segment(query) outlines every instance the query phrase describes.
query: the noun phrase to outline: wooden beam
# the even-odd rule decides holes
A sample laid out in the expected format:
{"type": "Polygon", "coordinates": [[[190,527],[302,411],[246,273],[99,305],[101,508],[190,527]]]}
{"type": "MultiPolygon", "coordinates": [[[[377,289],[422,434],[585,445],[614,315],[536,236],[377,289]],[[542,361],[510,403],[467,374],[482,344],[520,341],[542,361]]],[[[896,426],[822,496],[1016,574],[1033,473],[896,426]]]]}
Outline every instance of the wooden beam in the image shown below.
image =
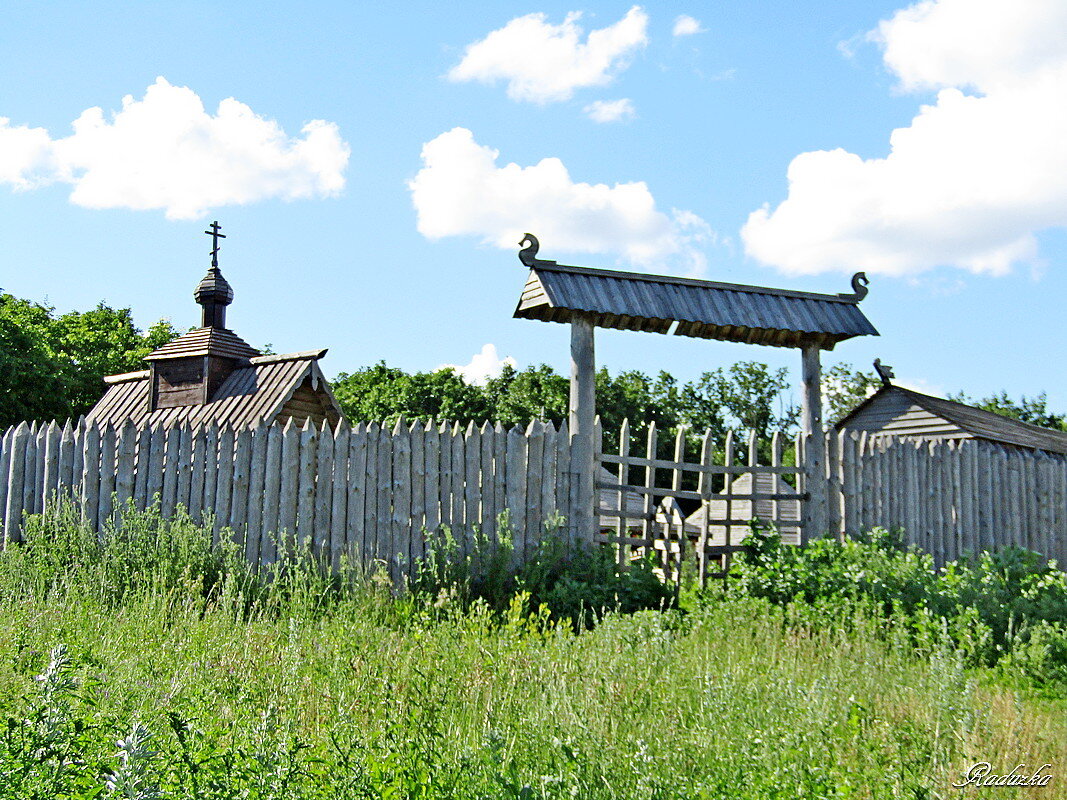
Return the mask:
{"type": "Polygon", "coordinates": [[[596,472],[594,439],[595,405],[595,371],[594,328],[591,318],[581,317],[573,320],[571,324],[571,373],[569,411],[569,425],[571,438],[574,445],[572,467],[577,488],[575,499],[576,507],[570,510],[571,522],[576,540],[584,545],[592,542],[595,531],[596,520],[594,480],[596,472]]]}
{"type": "Polygon", "coordinates": [[[822,433],[821,373],[820,354],[820,348],[817,342],[810,340],[801,345],[803,394],[802,407],[802,433],[807,434],[822,433]]]}
{"type": "Polygon", "coordinates": [[[801,346],[803,394],[801,424],[803,439],[803,465],[805,469],[804,491],[809,496],[805,506],[804,523],[800,542],[806,543],[809,538],[825,536],[828,527],[826,502],[828,489],[826,480],[824,454],[825,444],[822,420],[820,348],[816,340],[808,339],[801,346]]]}

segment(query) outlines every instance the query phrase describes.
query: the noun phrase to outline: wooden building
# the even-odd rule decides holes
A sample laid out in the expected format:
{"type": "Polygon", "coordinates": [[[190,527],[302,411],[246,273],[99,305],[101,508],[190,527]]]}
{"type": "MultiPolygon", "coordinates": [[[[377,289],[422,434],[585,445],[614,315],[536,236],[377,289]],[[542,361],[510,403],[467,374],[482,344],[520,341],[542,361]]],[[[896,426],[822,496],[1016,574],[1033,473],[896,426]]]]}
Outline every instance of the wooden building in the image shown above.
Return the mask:
{"type": "Polygon", "coordinates": [[[326,349],[280,355],[263,355],[225,326],[226,307],[233,301],[233,291],[214,262],[193,295],[202,309],[202,325],[147,355],[148,369],[104,378],[108,390],[87,416],[88,423],[121,425],[131,420],[137,425],[216,424],[241,428],[292,420],[300,426],[310,419],[317,426],[326,421],[333,428],[344,416],[318,364],[326,349]]]}
{"type": "Polygon", "coordinates": [[[837,430],[866,431],[869,435],[889,435],[938,441],[971,439],[1030,450],[1037,450],[1067,455],[1067,433],[1040,427],[957,402],[930,396],[892,384],[885,378],[884,386],[858,406],[837,424],[837,430]]]}
{"type": "Polygon", "coordinates": [[[642,519],[645,514],[643,496],[630,489],[622,489],[618,476],[613,474],[603,466],[599,466],[597,482],[599,487],[597,495],[599,530],[608,531],[616,529],[620,519],[620,494],[622,502],[622,508],[628,527],[639,529],[643,526],[642,519]]]}

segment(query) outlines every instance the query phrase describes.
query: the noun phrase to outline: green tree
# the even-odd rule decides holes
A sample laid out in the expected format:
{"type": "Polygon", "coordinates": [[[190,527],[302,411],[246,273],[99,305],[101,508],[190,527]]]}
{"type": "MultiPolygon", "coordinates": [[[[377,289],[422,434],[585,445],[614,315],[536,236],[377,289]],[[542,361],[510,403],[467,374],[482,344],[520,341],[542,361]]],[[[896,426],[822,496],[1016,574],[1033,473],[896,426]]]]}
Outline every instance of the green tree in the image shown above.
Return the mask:
{"type": "Polygon", "coordinates": [[[5,294],[0,294],[0,426],[7,427],[23,420],[39,420],[67,417],[70,409],[65,394],[63,365],[52,347],[50,308],[5,294]]]}
{"type": "Polygon", "coordinates": [[[558,425],[567,417],[569,398],[569,381],[555,372],[550,366],[542,364],[517,371],[509,364],[505,364],[499,377],[488,379],[483,391],[491,418],[507,426],[525,423],[532,419],[552,421],[558,425]]]}
{"type": "Polygon", "coordinates": [[[52,345],[63,366],[67,400],[72,416],[77,416],[89,410],[102,395],[104,376],[143,369],[143,359],[148,353],[177,336],[172,324],[162,319],[144,334],[134,325],[130,309],[113,309],[102,303],[88,312],[71,312],[54,319],[51,326],[52,345]]]}
{"type": "MultiPolygon", "coordinates": [[[[774,430],[790,431],[795,425],[798,411],[788,400],[787,370],[771,370],[765,363],[743,362],[703,374],[699,380],[682,385],[666,371],[653,378],[639,371],[623,371],[614,375],[603,367],[596,375],[597,406],[605,435],[604,448],[611,450],[618,448],[618,433],[624,419],[629,419],[633,435],[641,436],[652,421],[665,433],[683,424],[701,433],[709,427],[720,441],[728,429],[743,434],[753,428],[765,441],[774,430]]],[[[334,382],[334,393],[351,420],[382,420],[392,423],[400,413],[409,418],[483,422],[489,420],[509,426],[537,419],[561,423],[568,414],[569,381],[547,365],[532,366],[520,371],[505,365],[500,375],[480,386],[470,385],[450,369],[427,373],[410,373],[381,363],[349,373],[341,373],[334,382]]]]}
{"type": "Polygon", "coordinates": [[[950,395],[949,399],[970,405],[1020,421],[1056,430],[1067,431],[1067,415],[1051,413],[1047,407],[1047,395],[1043,392],[1031,398],[1022,395],[1018,403],[1010,397],[1005,390],[978,401],[975,401],[962,392],[955,395],[950,395]]]}
{"type": "Polygon", "coordinates": [[[775,431],[790,432],[797,424],[799,409],[786,398],[789,388],[788,371],[784,368],[773,370],[766,364],[754,361],[741,361],[726,367],[703,373],[697,381],[685,384],[682,391],[683,421],[697,430],[711,429],[718,437],[733,429],[736,435],[745,435],[753,429],[761,439],[767,439],[775,431]]]}
{"type": "Polygon", "coordinates": [[[824,418],[827,424],[832,424],[841,420],[878,388],[882,382],[877,373],[855,370],[850,363],[840,362],[822,373],[822,389],[824,405],[824,418]]]}
{"type": "Polygon", "coordinates": [[[72,312],[56,317],[52,307],[2,294],[0,298],[0,425],[8,426],[23,420],[47,420],[81,416],[103,395],[105,375],[130,371],[143,367],[143,358],[152,350],[175,337],[176,332],[169,322],[159,321],[145,335],[135,326],[129,309],[113,309],[103,303],[88,312],[72,312]]]}
{"type": "Polygon", "coordinates": [[[333,384],[334,394],[345,413],[352,421],[381,421],[392,424],[400,416],[414,420],[446,419],[463,422],[474,421],[479,423],[491,418],[490,408],[480,387],[469,385],[450,368],[433,372],[409,374],[397,368],[389,367],[382,361],[375,365],[349,373],[340,373],[333,384]]]}
{"type": "Polygon", "coordinates": [[[614,449],[618,446],[617,435],[624,419],[629,419],[633,434],[642,434],[650,423],[655,422],[658,429],[664,430],[676,428],[683,420],[680,392],[675,378],[662,370],[654,380],[640,371],[624,371],[612,377],[605,367],[599,371],[596,378],[597,408],[605,435],[605,448],[614,449]]]}

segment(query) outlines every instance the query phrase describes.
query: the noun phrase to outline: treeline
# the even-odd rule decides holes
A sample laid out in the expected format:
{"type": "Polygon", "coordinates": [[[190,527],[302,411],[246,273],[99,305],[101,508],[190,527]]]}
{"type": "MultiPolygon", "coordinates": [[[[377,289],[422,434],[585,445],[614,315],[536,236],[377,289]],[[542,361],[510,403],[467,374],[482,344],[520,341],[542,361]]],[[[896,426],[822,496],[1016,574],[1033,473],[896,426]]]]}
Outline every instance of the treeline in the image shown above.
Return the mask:
{"type": "MultiPolygon", "coordinates": [[[[0,292],[0,427],[23,421],[75,418],[87,412],[104,393],[103,376],[144,368],[143,356],[179,335],[172,325],[163,319],[144,332],[134,325],[130,309],[114,309],[103,303],[91,310],[57,315],[51,307],[0,292]]],[[[624,418],[637,434],[653,421],[663,431],[683,425],[695,431],[711,430],[720,440],[729,430],[741,434],[754,429],[763,441],[774,431],[794,432],[800,414],[786,368],[773,369],[758,361],[743,361],[701,374],[697,379],[683,383],[665,371],[653,377],[634,369],[612,373],[602,368],[596,375],[597,407],[611,446],[624,418]]],[[[535,418],[559,423],[567,417],[569,380],[545,364],[518,370],[506,365],[500,375],[478,386],[468,383],[452,369],[411,373],[380,363],[338,375],[332,386],[343,409],[351,420],[440,419],[522,425],[535,418]]],[[[824,372],[823,391],[827,423],[841,418],[880,384],[876,375],[840,363],[824,372]]],[[[959,395],[953,398],[1030,423],[1067,431],[1067,416],[1048,411],[1045,394],[1016,401],[1002,392],[978,401],[959,395]]]]}
{"type": "MultiPolygon", "coordinates": [[[[773,369],[758,361],[745,361],[704,373],[696,380],[683,383],[664,371],[653,377],[633,369],[612,374],[604,367],[596,373],[597,408],[607,438],[606,446],[616,447],[616,435],[624,419],[630,419],[632,431],[640,433],[653,421],[660,430],[676,429],[680,425],[701,431],[711,429],[720,440],[730,429],[740,434],[754,429],[765,440],[774,430],[795,430],[800,409],[791,403],[787,369],[773,369]]],[[[568,415],[569,380],[545,364],[517,370],[506,364],[501,374],[480,385],[472,385],[451,369],[409,373],[382,363],[338,376],[332,387],[346,415],[353,420],[443,419],[477,423],[498,421],[505,425],[524,424],[534,419],[561,423],[568,415]]]]}
{"type": "MultiPolygon", "coordinates": [[[[626,418],[636,430],[654,421],[659,429],[673,429],[682,425],[698,431],[711,430],[719,438],[730,430],[742,435],[753,429],[763,439],[774,431],[795,432],[800,410],[793,400],[793,388],[785,368],[773,369],[759,361],[743,361],[702,374],[697,380],[682,383],[663,370],[655,378],[634,369],[613,374],[603,367],[596,375],[597,409],[606,431],[616,430],[626,418]]],[[[521,424],[533,419],[561,422],[568,414],[569,380],[547,365],[532,366],[520,371],[506,364],[501,374],[482,385],[471,385],[451,369],[410,373],[382,363],[337,376],[332,388],[349,419],[394,421],[399,415],[409,419],[444,419],[468,422],[499,421],[506,425],[521,424]]],[[[823,377],[824,418],[829,424],[841,419],[881,385],[876,373],[857,370],[845,362],[828,368],[823,377]]],[[[961,393],[949,398],[1029,423],[1067,431],[1067,415],[1050,413],[1045,393],[1016,401],[1003,391],[978,401],[961,393]]]]}

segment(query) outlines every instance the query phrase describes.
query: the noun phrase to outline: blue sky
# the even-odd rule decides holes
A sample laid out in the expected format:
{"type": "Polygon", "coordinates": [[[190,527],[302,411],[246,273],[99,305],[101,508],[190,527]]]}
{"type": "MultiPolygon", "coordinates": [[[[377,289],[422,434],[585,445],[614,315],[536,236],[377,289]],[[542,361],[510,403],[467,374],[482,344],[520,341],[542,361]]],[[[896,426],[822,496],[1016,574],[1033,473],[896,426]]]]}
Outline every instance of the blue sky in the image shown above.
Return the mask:
{"type": "MultiPolygon", "coordinates": [[[[143,327],[164,316],[182,328],[199,322],[190,294],[208,264],[205,224],[218,218],[227,234],[220,262],[237,294],[227,319],[247,341],[283,352],[328,347],[327,375],[383,361],[412,371],[467,364],[487,345],[522,366],[544,362],[566,370],[567,327],[510,318],[526,275],[515,255],[524,230],[541,236],[543,257],[559,261],[825,292],[848,291],[851,271],[865,268],[872,281],[863,309],[883,335],[842,343],[823,362],[890,363],[903,383],[933,392],[1048,394],[1053,409],[1067,410],[1067,378],[1057,364],[1067,226],[1067,7],[1052,0],[938,0],[915,6],[894,2],[402,4],[305,3],[60,3],[11,5],[0,35],[0,226],[3,290],[70,310],[105,302],[131,307],[143,327]]],[[[668,370],[683,379],[745,358],[800,370],[797,352],[598,330],[598,361],[612,369],[668,370]]]]}

